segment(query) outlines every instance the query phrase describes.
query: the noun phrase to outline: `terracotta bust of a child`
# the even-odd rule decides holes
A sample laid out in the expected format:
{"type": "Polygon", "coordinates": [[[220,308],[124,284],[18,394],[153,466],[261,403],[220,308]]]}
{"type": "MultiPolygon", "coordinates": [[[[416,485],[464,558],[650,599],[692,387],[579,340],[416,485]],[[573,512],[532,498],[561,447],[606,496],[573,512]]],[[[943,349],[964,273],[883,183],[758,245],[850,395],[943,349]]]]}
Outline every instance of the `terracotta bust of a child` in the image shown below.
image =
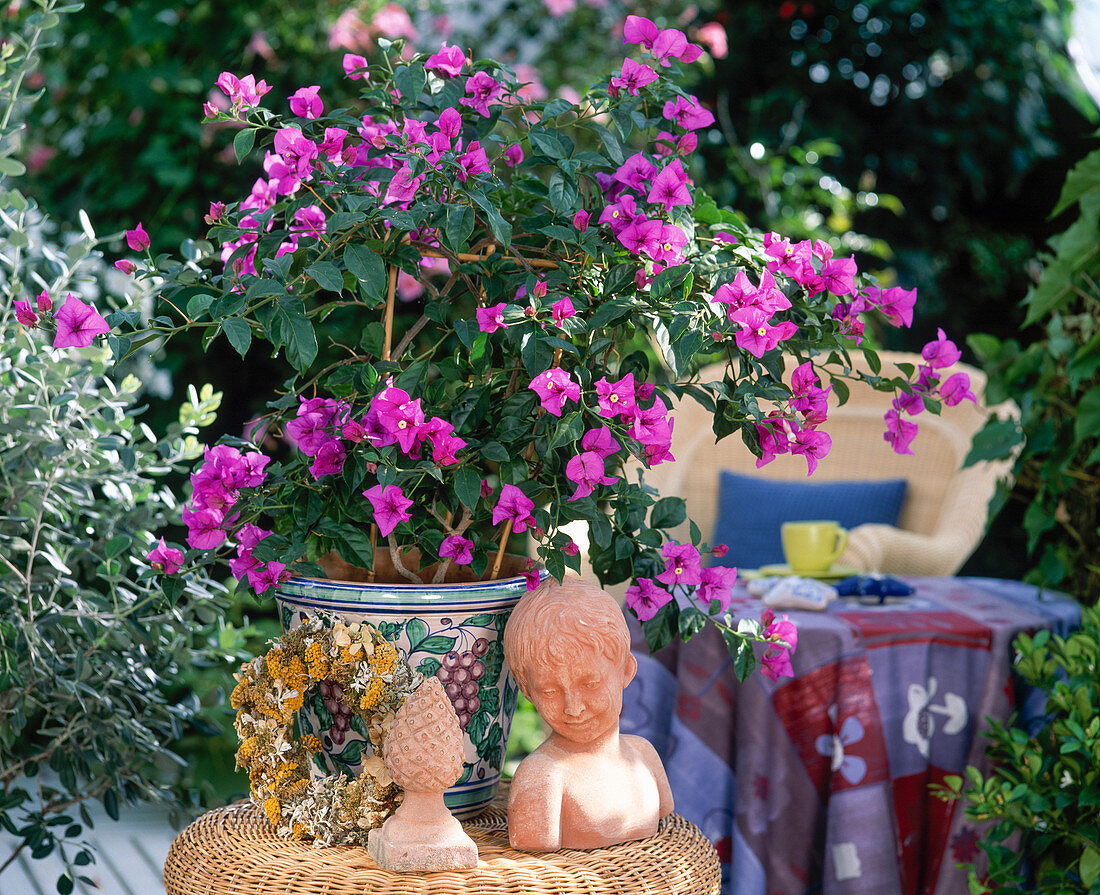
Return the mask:
{"type": "Polygon", "coordinates": [[[673,796],[661,761],[652,745],[642,737],[619,734],[623,690],[636,673],[637,663],[629,649],[629,634],[621,609],[609,594],[589,582],[568,578],[561,584],[552,579],[521,598],[503,634],[505,659],[522,692],[533,703],[552,732],[543,744],[520,763],[511,785],[509,799],[509,836],[512,847],[527,851],[553,851],[564,848],[595,848],[655,835],[659,820],[673,810],[673,796]]]}

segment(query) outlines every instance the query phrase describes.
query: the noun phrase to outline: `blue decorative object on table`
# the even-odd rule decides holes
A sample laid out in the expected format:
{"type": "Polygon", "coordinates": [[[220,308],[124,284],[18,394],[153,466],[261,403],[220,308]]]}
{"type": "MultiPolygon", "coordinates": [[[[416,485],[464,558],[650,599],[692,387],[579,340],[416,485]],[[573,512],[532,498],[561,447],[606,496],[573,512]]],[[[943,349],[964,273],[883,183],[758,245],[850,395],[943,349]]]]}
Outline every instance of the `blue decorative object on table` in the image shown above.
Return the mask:
{"type": "Polygon", "coordinates": [[[727,543],[729,550],[725,556],[713,563],[731,567],[754,568],[784,562],[780,533],[781,524],[790,520],[836,519],[840,526],[849,529],[865,523],[896,525],[906,494],[907,482],[903,479],[875,481],[794,482],[742,475],[727,471],[720,471],[718,514],[712,543],[727,543]]]}
{"type": "Polygon", "coordinates": [[[912,586],[901,580],[888,575],[874,574],[852,576],[834,584],[838,596],[876,597],[879,604],[884,603],[887,597],[906,597],[911,595],[916,591],[912,586]]]}

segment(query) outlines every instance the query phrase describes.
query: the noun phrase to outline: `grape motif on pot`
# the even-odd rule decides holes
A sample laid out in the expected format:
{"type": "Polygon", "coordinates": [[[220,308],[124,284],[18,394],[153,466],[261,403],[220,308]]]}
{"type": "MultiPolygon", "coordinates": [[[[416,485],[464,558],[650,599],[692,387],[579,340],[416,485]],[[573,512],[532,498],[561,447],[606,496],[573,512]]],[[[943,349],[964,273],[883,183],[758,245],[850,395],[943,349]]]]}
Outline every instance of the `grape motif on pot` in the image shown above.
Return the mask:
{"type": "Polygon", "coordinates": [[[479,696],[480,682],[487,669],[481,659],[489,650],[489,641],[484,638],[477,638],[469,651],[450,651],[442,656],[441,665],[436,674],[455,710],[461,729],[465,731],[474,714],[480,709],[481,703],[479,696]]]}

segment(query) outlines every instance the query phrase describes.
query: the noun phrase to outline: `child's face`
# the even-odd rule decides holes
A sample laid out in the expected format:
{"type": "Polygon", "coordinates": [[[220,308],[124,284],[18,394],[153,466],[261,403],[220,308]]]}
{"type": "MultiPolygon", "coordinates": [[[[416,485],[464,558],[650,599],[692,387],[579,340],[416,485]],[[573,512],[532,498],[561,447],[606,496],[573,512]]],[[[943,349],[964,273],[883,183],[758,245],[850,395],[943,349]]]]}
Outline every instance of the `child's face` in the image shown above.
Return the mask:
{"type": "Polygon", "coordinates": [[[545,664],[536,668],[528,675],[531,692],[529,697],[543,719],[559,737],[579,743],[590,743],[618,726],[624,688],[631,678],[626,668],[618,666],[601,652],[588,651],[566,665],[545,664]]]}

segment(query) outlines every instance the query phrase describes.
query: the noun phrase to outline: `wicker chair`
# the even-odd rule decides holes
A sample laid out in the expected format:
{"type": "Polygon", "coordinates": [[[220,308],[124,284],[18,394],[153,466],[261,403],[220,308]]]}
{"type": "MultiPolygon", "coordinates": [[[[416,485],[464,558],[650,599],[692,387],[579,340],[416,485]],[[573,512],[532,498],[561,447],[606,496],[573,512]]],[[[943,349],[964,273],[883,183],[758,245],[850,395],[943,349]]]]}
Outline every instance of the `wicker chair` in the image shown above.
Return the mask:
{"type": "MultiPolygon", "coordinates": [[[[914,456],[895,454],[883,437],[883,417],[892,396],[854,382],[849,401],[841,407],[831,407],[826,429],[832,438],[832,449],[813,477],[817,482],[905,478],[909,484],[897,527],[879,524],[865,524],[851,530],[848,549],[839,564],[882,573],[945,576],[954,574],[973,552],[984,535],[990,501],[998,479],[1009,475],[1011,462],[983,463],[962,469],[972,438],[991,413],[1016,416],[1015,404],[986,408],[980,403],[986,380],[980,371],[962,364],[944,372],[944,376],[960,368],[969,374],[979,405],[966,401],[954,407],[944,407],[940,416],[924,413],[919,416],[920,431],[913,444],[914,456]]],[[[723,469],[773,479],[806,480],[806,459],[788,454],[757,470],[754,457],[736,434],[716,443],[707,414],[688,397],[677,408],[672,451],[678,462],[659,465],[644,473],[646,482],[656,487],[661,494],[683,496],[690,516],[707,539],[711,538],[717,513],[719,471],[723,469]]],[[[898,375],[897,363],[920,363],[918,355],[880,352],[884,375],[898,375]]],[[[722,364],[700,371],[703,382],[722,378],[722,364]]],[[[687,537],[686,524],[679,534],[681,541],[687,537]]]]}

